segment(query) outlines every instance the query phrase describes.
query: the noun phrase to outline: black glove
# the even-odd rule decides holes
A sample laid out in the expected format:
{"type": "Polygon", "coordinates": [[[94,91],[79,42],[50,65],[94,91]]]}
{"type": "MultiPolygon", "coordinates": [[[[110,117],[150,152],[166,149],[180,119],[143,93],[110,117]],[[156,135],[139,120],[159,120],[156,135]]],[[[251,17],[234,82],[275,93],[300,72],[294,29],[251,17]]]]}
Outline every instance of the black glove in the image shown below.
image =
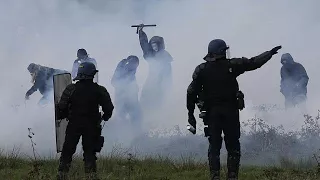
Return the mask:
{"type": "Polygon", "coordinates": [[[272,54],[273,55],[279,53],[277,51],[283,47],[281,46],[277,46],[275,47],[270,51],[272,54]]]}
{"type": "Polygon", "coordinates": [[[196,129],[196,118],[195,120],[194,114],[189,112],[188,115],[188,123],[193,127],[196,129]]]}

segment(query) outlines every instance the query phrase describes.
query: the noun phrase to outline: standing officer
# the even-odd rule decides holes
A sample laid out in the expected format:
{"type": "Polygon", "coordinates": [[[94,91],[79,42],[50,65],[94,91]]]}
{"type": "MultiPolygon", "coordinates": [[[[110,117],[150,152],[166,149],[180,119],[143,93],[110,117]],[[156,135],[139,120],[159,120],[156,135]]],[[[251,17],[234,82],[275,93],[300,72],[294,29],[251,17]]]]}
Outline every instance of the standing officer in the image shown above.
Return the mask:
{"type": "Polygon", "coordinates": [[[94,64],[89,62],[84,62],[79,65],[77,76],[74,80],[79,80],[77,83],[68,85],[64,91],[56,108],[58,112],[59,119],[68,118],[69,122],[66,131],[65,141],[63,147],[60,159],[60,163],[58,169],[58,180],[64,179],[71,165],[72,157],[76,150],[77,145],[81,135],[84,154],[83,152],[86,177],[87,176],[97,180],[96,173],[96,152],[100,152],[104,141],[101,135],[101,116],[99,110],[99,106],[101,106],[104,113],[102,117],[104,121],[108,121],[112,114],[114,107],[109,94],[106,88],[93,82],[94,75],[98,72],[94,64]]]}
{"type": "Polygon", "coordinates": [[[226,148],[228,152],[227,164],[228,170],[228,180],[237,180],[240,162],[240,144],[239,140],[240,136],[240,131],[239,108],[241,111],[244,107],[243,93],[239,89],[238,83],[236,78],[246,71],[251,71],[259,68],[267,62],[282,47],[278,46],[257,56],[250,59],[244,58],[238,58],[226,59],[226,50],[229,48],[223,40],[219,39],[215,39],[210,42],[208,46],[208,54],[203,58],[206,62],[197,66],[192,77],[193,79],[187,90],[188,123],[196,129],[196,121],[194,115],[195,104],[199,101],[198,96],[202,93],[206,114],[203,118],[204,124],[208,127],[205,127],[205,136],[208,137],[209,143],[208,156],[211,178],[213,180],[220,180],[220,151],[222,144],[222,139],[221,134],[223,131],[226,148]]]}

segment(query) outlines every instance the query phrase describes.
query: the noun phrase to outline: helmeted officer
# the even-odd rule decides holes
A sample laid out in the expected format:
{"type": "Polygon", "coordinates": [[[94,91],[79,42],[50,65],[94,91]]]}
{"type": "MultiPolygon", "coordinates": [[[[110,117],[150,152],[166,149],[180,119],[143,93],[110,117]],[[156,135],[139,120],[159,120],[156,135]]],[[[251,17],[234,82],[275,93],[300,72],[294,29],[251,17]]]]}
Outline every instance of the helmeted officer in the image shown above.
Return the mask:
{"type": "Polygon", "coordinates": [[[107,121],[111,117],[114,107],[109,94],[106,88],[93,82],[94,75],[98,72],[94,64],[89,62],[84,62],[79,65],[77,76],[74,80],[80,80],[74,84],[71,84],[66,87],[56,108],[58,112],[59,119],[67,118],[69,121],[66,131],[65,141],[63,147],[60,159],[58,179],[64,179],[70,167],[72,159],[72,155],[75,153],[77,145],[81,136],[82,136],[83,154],[84,158],[85,170],[86,175],[95,179],[97,179],[96,174],[96,152],[100,152],[103,145],[103,138],[101,141],[101,115],[99,111],[99,106],[101,106],[104,114],[103,113],[102,120],[107,121]]]}
{"type": "Polygon", "coordinates": [[[208,53],[204,58],[205,62],[196,67],[192,77],[193,79],[187,90],[187,105],[189,120],[189,124],[196,128],[196,121],[194,115],[195,104],[199,102],[199,94],[204,102],[204,107],[206,110],[206,114],[203,118],[204,123],[207,127],[205,129],[205,136],[209,137],[209,144],[208,157],[211,176],[212,179],[216,180],[220,179],[220,151],[222,144],[222,139],[221,134],[224,133],[224,137],[226,148],[228,152],[227,166],[228,168],[228,180],[237,180],[240,162],[240,144],[239,140],[240,136],[240,132],[239,109],[244,109],[244,97],[238,86],[237,77],[247,71],[251,71],[259,68],[267,62],[282,46],[278,46],[257,56],[250,59],[244,57],[228,59],[226,57],[226,50],[229,48],[223,40],[219,39],[215,39],[210,42],[208,46],[208,53]]]}

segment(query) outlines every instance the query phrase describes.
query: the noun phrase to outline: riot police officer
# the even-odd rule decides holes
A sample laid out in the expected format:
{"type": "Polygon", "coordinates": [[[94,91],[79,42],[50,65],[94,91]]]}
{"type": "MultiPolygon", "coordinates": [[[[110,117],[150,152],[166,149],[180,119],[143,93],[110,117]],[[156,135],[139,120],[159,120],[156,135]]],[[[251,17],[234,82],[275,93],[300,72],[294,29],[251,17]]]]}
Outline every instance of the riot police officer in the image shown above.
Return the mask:
{"type": "Polygon", "coordinates": [[[86,177],[93,177],[93,179],[97,179],[96,174],[96,152],[100,152],[101,148],[102,148],[104,139],[101,135],[101,115],[99,111],[99,106],[101,106],[104,114],[103,113],[102,120],[107,121],[111,117],[114,107],[109,94],[106,88],[93,82],[94,75],[98,72],[94,64],[89,62],[84,62],[79,65],[77,76],[74,80],[79,80],[77,83],[68,85],[64,91],[56,108],[58,112],[59,119],[67,118],[69,120],[66,132],[65,140],[60,159],[60,163],[58,169],[58,179],[64,179],[70,167],[72,159],[72,156],[75,152],[81,135],[82,136],[83,152],[86,177]]]}
{"type": "Polygon", "coordinates": [[[196,126],[196,121],[194,115],[195,104],[199,101],[198,96],[202,93],[206,114],[203,118],[204,124],[208,127],[205,127],[205,136],[208,137],[209,143],[208,156],[211,179],[218,180],[220,179],[220,151],[222,144],[222,139],[221,134],[224,133],[224,137],[226,148],[228,152],[227,164],[229,180],[237,180],[241,156],[239,139],[240,137],[240,130],[239,109],[244,109],[244,104],[243,95],[238,86],[237,77],[247,71],[251,71],[259,68],[274,56],[281,47],[282,46],[278,46],[257,56],[250,59],[246,58],[238,58],[226,59],[226,50],[229,48],[223,40],[219,39],[215,39],[210,42],[208,46],[208,53],[204,58],[205,62],[197,66],[192,76],[193,79],[187,90],[187,98],[188,120],[189,124],[195,128],[196,126]]]}

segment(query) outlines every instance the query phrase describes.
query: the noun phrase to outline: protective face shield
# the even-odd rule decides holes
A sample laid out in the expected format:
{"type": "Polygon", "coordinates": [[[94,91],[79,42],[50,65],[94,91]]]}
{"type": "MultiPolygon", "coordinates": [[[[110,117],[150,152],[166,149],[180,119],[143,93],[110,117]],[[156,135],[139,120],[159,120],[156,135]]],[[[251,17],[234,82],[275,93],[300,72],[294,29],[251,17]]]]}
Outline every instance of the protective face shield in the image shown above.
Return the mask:
{"type": "Polygon", "coordinates": [[[158,52],[159,48],[158,49],[158,44],[156,43],[151,43],[151,46],[154,51],[158,52]]]}

